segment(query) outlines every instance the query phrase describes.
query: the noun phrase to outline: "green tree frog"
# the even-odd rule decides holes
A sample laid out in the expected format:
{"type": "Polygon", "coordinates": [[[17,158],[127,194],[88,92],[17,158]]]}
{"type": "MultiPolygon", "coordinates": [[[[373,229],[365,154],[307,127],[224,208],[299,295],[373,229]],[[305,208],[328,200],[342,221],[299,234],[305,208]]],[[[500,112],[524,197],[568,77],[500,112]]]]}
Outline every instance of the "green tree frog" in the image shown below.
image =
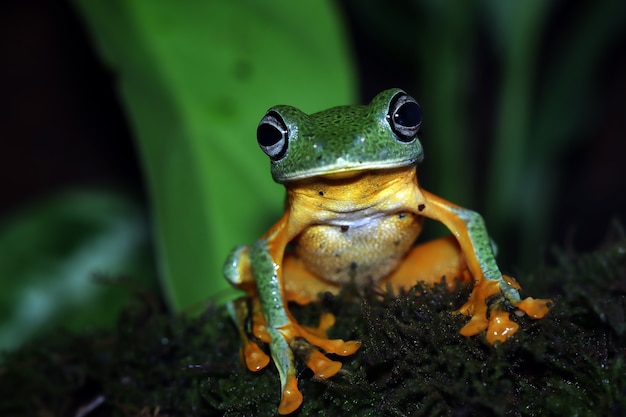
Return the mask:
{"type": "Polygon", "coordinates": [[[247,299],[233,304],[232,312],[238,322],[243,343],[242,358],[249,370],[258,371],[270,362],[258,343],[267,343],[281,380],[282,396],[278,410],[279,414],[290,414],[302,404],[302,397],[297,385],[294,351],[318,377],[328,378],[340,371],[341,363],[330,359],[321,352],[350,356],[360,347],[360,342],[327,338],[326,331],[335,321],[330,313],[323,314],[317,328],[306,327],[298,323],[289,311],[288,302],[307,304],[324,292],[337,293],[342,284],[353,283],[359,287],[409,288],[418,281],[439,282],[445,276],[450,283],[456,278],[474,283],[473,292],[459,311],[471,318],[459,333],[468,336],[485,331],[488,342],[504,341],[518,330],[518,325],[510,319],[509,312],[524,313],[533,318],[542,318],[549,310],[549,300],[520,298],[520,285],[499,270],[483,220],[478,213],[459,207],[419,187],[415,166],[424,158],[418,134],[423,117],[417,101],[399,88],[379,93],[368,105],[336,107],[309,115],[291,106],[280,105],[270,108],[258,125],[257,138],[260,147],[270,159],[273,179],[286,187],[285,212],[275,225],[252,245],[234,248],[224,266],[224,275],[231,284],[247,293],[247,299]],[[442,222],[453,235],[419,245],[415,244],[425,217],[442,222]],[[246,326],[251,315],[252,326],[246,326]]]}

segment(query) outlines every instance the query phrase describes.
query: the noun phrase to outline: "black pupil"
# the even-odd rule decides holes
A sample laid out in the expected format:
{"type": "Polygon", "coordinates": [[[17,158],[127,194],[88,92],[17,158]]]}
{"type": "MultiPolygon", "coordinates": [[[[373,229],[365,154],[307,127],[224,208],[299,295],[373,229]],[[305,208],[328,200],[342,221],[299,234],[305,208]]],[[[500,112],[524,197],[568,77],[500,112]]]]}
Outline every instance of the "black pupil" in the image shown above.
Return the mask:
{"type": "Polygon", "coordinates": [[[394,122],[402,126],[409,127],[420,125],[422,117],[420,108],[418,104],[414,102],[407,102],[400,107],[394,114],[394,122]]]}
{"type": "Polygon", "coordinates": [[[267,147],[274,145],[282,139],[282,133],[279,129],[272,125],[268,123],[263,123],[258,126],[257,131],[257,139],[260,145],[267,147]]]}

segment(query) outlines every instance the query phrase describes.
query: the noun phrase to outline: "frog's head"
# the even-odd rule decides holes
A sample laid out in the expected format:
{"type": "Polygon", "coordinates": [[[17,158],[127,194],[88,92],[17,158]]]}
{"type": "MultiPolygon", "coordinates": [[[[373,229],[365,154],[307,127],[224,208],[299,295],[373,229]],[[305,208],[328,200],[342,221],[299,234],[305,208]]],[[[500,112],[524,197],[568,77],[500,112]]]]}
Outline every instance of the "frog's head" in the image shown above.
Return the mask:
{"type": "Polygon", "coordinates": [[[272,107],[260,121],[257,131],[257,137],[260,148],[270,157],[272,175],[275,181],[280,183],[321,176],[349,176],[353,173],[365,170],[389,169],[418,164],[423,158],[422,146],[417,136],[422,120],[421,110],[415,99],[399,89],[390,89],[379,94],[366,106],[341,106],[308,115],[294,107],[282,105],[272,107]]]}

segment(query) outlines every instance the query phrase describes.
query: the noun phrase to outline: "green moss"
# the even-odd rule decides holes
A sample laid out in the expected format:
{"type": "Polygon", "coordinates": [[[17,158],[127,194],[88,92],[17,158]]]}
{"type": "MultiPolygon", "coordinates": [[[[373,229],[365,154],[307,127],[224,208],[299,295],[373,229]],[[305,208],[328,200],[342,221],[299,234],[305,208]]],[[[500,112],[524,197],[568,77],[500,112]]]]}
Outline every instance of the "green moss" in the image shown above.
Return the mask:
{"type": "MultiPolygon", "coordinates": [[[[361,339],[364,345],[356,355],[342,359],[344,370],[329,380],[316,380],[301,362],[299,380],[305,401],[298,415],[330,415],[389,416],[506,416],[623,415],[626,411],[626,238],[622,236],[611,245],[587,256],[557,253],[558,265],[520,279],[529,294],[551,296],[556,302],[550,314],[542,320],[515,317],[522,329],[507,343],[491,346],[481,337],[465,338],[457,333],[467,318],[452,312],[468,298],[468,286],[449,293],[442,285],[434,288],[419,286],[398,297],[370,293],[360,298],[349,288],[337,297],[325,296],[319,303],[305,308],[294,306],[293,311],[303,321],[313,322],[322,310],[332,311],[339,317],[330,334],[334,337],[361,339]]],[[[0,415],[74,415],[81,406],[94,405],[88,416],[123,415],[194,416],[274,416],[279,399],[279,380],[273,365],[255,374],[244,370],[238,359],[239,337],[223,308],[210,308],[199,317],[168,316],[160,304],[148,295],[138,299],[121,315],[116,331],[81,334],[58,332],[3,357],[0,372],[0,415]]]]}

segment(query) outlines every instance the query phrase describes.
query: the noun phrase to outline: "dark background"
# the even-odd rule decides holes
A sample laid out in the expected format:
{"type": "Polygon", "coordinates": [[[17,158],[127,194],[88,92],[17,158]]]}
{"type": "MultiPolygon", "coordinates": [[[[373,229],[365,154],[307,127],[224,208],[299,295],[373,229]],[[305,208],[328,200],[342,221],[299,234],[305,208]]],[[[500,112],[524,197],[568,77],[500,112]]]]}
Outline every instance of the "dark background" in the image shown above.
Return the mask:
{"type": "MultiPolygon", "coordinates": [[[[124,190],[145,203],[145,190],[131,132],[115,90],[115,75],[101,64],[79,17],[70,3],[63,1],[25,0],[6,4],[0,18],[0,38],[2,109],[0,113],[0,175],[3,180],[0,195],[0,223],[32,202],[60,190],[76,186],[111,187],[124,190]]],[[[584,251],[600,244],[612,217],[624,219],[626,212],[626,147],[624,139],[626,128],[626,28],[612,42],[597,73],[595,101],[587,103],[595,121],[590,132],[580,132],[587,137],[566,151],[556,163],[567,179],[558,196],[557,217],[552,224],[549,243],[569,244],[584,251]]],[[[361,101],[368,100],[387,85],[384,80],[392,78],[400,84],[420,74],[419,64],[394,55],[392,49],[379,51],[376,55],[370,53],[370,35],[355,14],[354,5],[347,1],[339,3],[348,26],[358,70],[361,101]],[[381,65],[395,60],[399,65],[381,65]]],[[[494,58],[490,50],[477,50],[480,66],[476,71],[476,100],[468,109],[477,120],[484,121],[486,132],[493,118],[498,74],[493,68],[494,58]]],[[[586,2],[561,2],[550,15],[537,64],[539,72],[563,39],[562,34],[575,24],[586,2]]],[[[490,136],[485,134],[480,145],[490,147],[490,136]]]]}

